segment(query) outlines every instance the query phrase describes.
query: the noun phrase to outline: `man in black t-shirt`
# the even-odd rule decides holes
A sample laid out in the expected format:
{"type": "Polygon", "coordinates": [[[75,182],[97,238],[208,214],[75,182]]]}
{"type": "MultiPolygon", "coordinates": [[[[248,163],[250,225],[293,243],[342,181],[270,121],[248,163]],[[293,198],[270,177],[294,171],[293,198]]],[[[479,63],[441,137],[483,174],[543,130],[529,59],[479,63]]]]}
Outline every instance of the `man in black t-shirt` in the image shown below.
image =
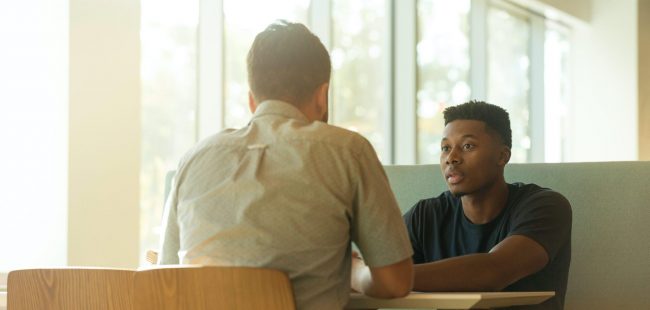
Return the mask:
{"type": "Polygon", "coordinates": [[[472,101],[464,104],[447,108],[444,112],[445,124],[441,146],[440,167],[450,190],[437,197],[421,200],[404,216],[414,251],[415,274],[414,291],[556,291],[556,296],[539,305],[524,307],[528,309],[563,309],[571,255],[571,227],[572,217],[570,204],[561,194],[533,184],[505,183],[504,168],[510,159],[512,142],[508,113],[500,107],[482,102],[472,101]]]}

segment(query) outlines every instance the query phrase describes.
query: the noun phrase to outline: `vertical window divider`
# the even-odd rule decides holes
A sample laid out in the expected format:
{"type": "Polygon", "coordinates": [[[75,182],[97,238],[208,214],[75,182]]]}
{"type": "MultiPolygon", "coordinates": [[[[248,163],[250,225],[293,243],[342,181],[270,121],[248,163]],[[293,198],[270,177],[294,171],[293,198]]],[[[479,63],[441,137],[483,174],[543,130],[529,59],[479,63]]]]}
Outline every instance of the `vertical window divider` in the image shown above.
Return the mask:
{"type": "Polygon", "coordinates": [[[331,24],[331,0],[311,0],[309,8],[309,26],[313,33],[315,33],[320,39],[323,44],[327,49],[331,49],[332,45],[331,24]]]}
{"type": "Polygon", "coordinates": [[[531,146],[529,158],[529,162],[545,162],[545,90],[544,80],[545,60],[544,55],[545,33],[545,22],[544,18],[535,14],[530,14],[531,30],[531,36],[529,52],[530,54],[530,91],[529,95],[530,113],[529,118],[530,128],[531,146]]]}
{"type": "Polygon", "coordinates": [[[391,80],[393,93],[390,98],[392,119],[390,123],[392,125],[391,146],[393,157],[392,164],[415,164],[417,160],[417,70],[416,54],[417,38],[417,0],[391,0],[393,6],[391,40],[392,46],[391,50],[392,68],[391,80]]]}
{"type": "MultiPolygon", "coordinates": [[[[311,0],[309,8],[309,27],[313,33],[317,35],[325,47],[331,52],[332,46],[332,20],[331,16],[332,8],[331,0],[311,0]]],[[[330,123],[334,113],[334,106],[331,102],[328,106],[328,111],[330,118],[330,123]]],[[[332,98],[332,87],[333,85],[330,81],[329,97],[332,98]]]]}
{"type": "Polygon", "coordinates": [[[224,53],[224,25],[223,0],[199,0],[199,11],[197,67],[197,85],[198,99],[196,112],[197,126],[197,140],[200,140],[223,129],[224,125],[224,64],[225,60],[224,53]]]}
{"type": "Polygon", "coordinates": [[[469,28],[470,44],[470,77],[471,99],[482,100],[486,100],[487,96],[487,12],[488,0],[471,0],[469,28]]]}
{"type": "Polygon", "coordinates": [[[388,38],[385,42],[383,47],[387,54],[386,61],[383,68],[383,74],[386,76],[384,88],[385,97],[388,98],[384,103],[383,111],[385,111],[382,122],[387,125],[383,127],[383,134],[387,140],[384,152],[387,157],[383,159],[385,164],[395,164],[395,124],[394,120],[395,106],[395,84],[394,80],[395,66],[395,52],[394,48],[396,35],[392,28],[395,23],[395,14],[394,10],[397,3],[393,0],[384,0],[385,10],[388,16],[385,20],[383,32],[387,34],[388,38]]]}

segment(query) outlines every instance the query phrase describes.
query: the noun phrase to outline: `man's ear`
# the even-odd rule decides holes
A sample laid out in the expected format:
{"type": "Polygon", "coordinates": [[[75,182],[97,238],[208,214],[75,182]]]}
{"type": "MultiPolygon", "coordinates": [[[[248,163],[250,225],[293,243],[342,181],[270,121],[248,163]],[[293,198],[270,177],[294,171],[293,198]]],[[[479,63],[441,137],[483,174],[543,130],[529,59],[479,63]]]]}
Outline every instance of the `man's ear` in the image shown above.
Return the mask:
{"type": "Polygon", "coordinates": [[[511,157],[511,151],[509,147],[503,146],[499,157],[499,163],[498,161],[499,166],[505,166],[509,161],[511,157]]]}
{"type": "Polygon", "coordinates": [[[329,83],[324,83],[318,87],[315,93],[315,99],[318,111],[321,116],[321,121],[327,122],[328,114],[328,101],[329,83]]]}
{"type": "Polygon", "coordinates": [[[249,110],[250,110],[252,114],[254,114],[257,107],[257,105],[255,101],[254,97],[251,91],[248,92],[249,104],[249,110]]]}

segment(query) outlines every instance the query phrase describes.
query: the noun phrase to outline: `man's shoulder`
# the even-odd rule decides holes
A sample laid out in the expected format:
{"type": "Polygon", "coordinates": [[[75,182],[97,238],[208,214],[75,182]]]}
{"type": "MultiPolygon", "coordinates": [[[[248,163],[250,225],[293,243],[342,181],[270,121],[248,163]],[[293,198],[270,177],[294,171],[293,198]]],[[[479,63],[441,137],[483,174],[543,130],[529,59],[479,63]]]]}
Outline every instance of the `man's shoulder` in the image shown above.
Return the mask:
{"type": "Polygon", "coordinates": [[[180,167],[197,157],[200,157],[215,146],[230,145],[234,145],[239,144],[246,145],[244,140],[233,139],[232,135],[243,130],[241,129],[225,129],[218,133],[213,134],[202,139],[189,148],[180,159],[179,163],[180,167]]]}
{"type": "Polygon", "coordinates": [[[359,133],[348,129],[318,121],[316,122],[312,122],[308,127],[307,133],[310,134],[311,138],[318,141],[351,147],[358,147],[364,145],[370,145],[369,141],[359,133]]]}
{"type": "Polygon", "coordinates": [[[416,204],[412,207],[410,212],[415,213],[422,215],[427,214],[444,214],[458,206],[458,198],[454,197],[449,191],[445,191],[439,195],[434,197],[419,200],[416,204]]]}
{"type": "Polygon", "coordinates": [[[528,209],[538,207],[552,206],[557,210],[565,210],[565,212],[571,213],[571,206],[569,200],[563,195],[555,190],[532,183],[527,184],[525,183],[513,183],[509,185],[511,190],[515,191],[512,194],[511,199],[513,199],[513,204],[519,209],[528,209]]]}
{"type": "Polygon", "coordinates": [[[550,188],[541,186],[533,183],[526,183],[517,182],[509,184],[510,190],[516,191],[513,193],[521,199],[529,199],[536,198],[534,199],[545,198],[549,198],[566,200],[566,198],[560,193],[550,188]]]}
{"type": "Polygon", "coordinates": [[[312,146],[333,150],[335,155],[344,157],[351,156],[359,160],[370,157],[375,158],[377,157],[375,150],[369,141],[359,133],[344,128],[318,121],[305,124],[297,124],[289,125],[286,130],[281,130],[277,141],[297,145],[302,149],[312,146]]]}

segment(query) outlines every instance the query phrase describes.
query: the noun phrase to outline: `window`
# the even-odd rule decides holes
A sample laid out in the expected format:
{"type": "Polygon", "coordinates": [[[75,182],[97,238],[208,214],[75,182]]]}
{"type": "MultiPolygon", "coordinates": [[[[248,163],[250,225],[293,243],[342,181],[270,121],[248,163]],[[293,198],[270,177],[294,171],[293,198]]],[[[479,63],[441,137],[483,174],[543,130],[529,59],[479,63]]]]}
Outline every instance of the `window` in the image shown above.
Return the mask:
{"type": "Polygon", "coordinates": [[[176,169],[180,157],[196,142],[197,82],[197,41],[198,1],[165,0],[167,1],[142,0],[141,33],[142,138],[140,188],[141,198],[141,246],[142,250],[158,248],[161,218],[164,201],[164,180],[167,172],[176,169]]]}
{"type": "Polygon", "coordinates": [[[142,218],[143,248],[157,246],[158,235],[154,234],[162,213],[164,173],[175,168],[180,157],[196,140],[225,127],[243,127],[249,120],[246,57],[254,36],[275,20],[280,19],[305,23],[318,35],[330,52],[333,68],[330,92],[330,123],[361,133],[370,141],[384,164],[438,163],[444,108],[475,99],[499,105],[509,110],[513,132],[512,162],[559,161],[563,160],[568,106],[568,66],[570,29],[504,0],[330,0],[288,0],[276,2],[259,0],[195,0],[191,2],[142,0],[143,145],[142,168],[142,218]],[[199,1],[205,10],[199,11],[199,1]]]}
{"type": "Polygon", "coordinates": [[[306,23],[308,14],[309,0],[286,0],[281,2],[252,0],[224,0],[225,58],[224,72],[225,80],[224,96],[225,108],[225,128],[237,128],[245,126],[251,117],[248,105],[248,84],[246,64],[246,56],[256,34],[262,31],[272,22],[279,19],[283,19],[294,22],[306,23]]]}
{"type": "Polygon", "coordinates": [[[386,131],[390,100],[388,88],[389,82],[388,69],[390,64],[387,49],[388,39],[386,35],[388,25],[386,0],[366,0],[362,1],[334,0],[332,10],[332,37],[333,45],[331,49],[331,54],[333,74],[331,86],[332,123],[350,130],[358,132],[367,138],[372,144],[380,158],[385,159],[389,157],[389,135],[386,131]]]}
{"type": "Polygon", "coordinates": [[[530,23],[526,18],[497,7],[489,7],[487,17],[488,30],[487,41],[487,94],[488,102],[501,106],[509,112],[512,132],[512,149],[511,162],[527,162],[530,156],[531,140],[529,130],[530,113],[529,104],[529,93],[530,85],[529,76],[530,61],[529,54],[530,36],[531,30],[530,23]]]}
{"type": "Polygon", "coordinates": [[[565,140],[567,135],[566,120],[568,113],[569,80],[568,63],[570,48],[569,38],[567,29],[556,23],[548,22],[545,36],[544,57],[544,83],[545,113],[544,117],[545,123],[545,162],[562,162],[565,158],[565,140]]]}
{"type": "Polygon", "coordinates": [[[417,102],[417,131],[418,163],[437,163],[440,152],[440,143],[444,126],[443,111],[447,106],[463,103],[470,99],[471,91],[469,84],[470,57],[469,52],[469,17],[470,1],[422,0],[418,4],[418,25],[417,60],[418,71],[417,102]]]}

